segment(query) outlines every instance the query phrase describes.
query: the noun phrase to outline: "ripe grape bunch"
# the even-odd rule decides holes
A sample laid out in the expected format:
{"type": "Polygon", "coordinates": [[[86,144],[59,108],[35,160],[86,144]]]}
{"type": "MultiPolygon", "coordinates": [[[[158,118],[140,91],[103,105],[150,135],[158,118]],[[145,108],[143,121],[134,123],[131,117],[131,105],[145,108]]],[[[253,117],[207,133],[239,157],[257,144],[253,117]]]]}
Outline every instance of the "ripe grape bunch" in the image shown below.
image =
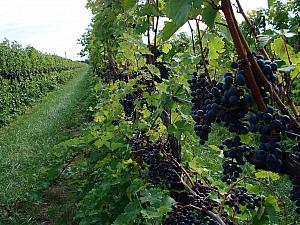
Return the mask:
{"type": "Polygon", "coordinates": [[[179,225],[177,224],[194,225],[196,224],[201,225],[220,225],[219,221],[220,219],[227,224],[231,225],[234,223],[228,218],[228,214],[225,210],[218,220],[215,213],[211,213],[218,208],[218,203],[211,199],[210,196],[211,192],[216,190],[215,188],[210,186],[204,185],[199,181],[197,181],[192,188],[195,192],[194,194],[190,194],[182,190],[178,192],[171,192],[171,196],[176,200],[177,204],[173,208],[169,215],[166,219],[163,224],[166,225],[179,225]]]}
{"type": "Polygon", "coordinates": [[[133,84],[133,88],[136,89],[136,90],[130,93],[126,94],[124,99],[122,99],[119,101],[122,106],[126,117],[130,117],[133,115],[135,108],[135,101],[139,99],[141,99],[142,103],[142,105],[146,105],[147,108],[151,111],[155,110],[154,109],[152,106],[148,105],[147,101],[141,97],[143,92],[147,92],[150,93],[155,91],[155,88],[153,80],[149,79],[145,79],[141,78],[143,79],[138,80],[134,86],[133,84]]]}
{"type": "MultiPolygon", "coordinates": [[[[229,185],[237,181],[242,171],[242,166],[247,162],[251,163],[257,168],[282,173],[282,168],[284,161],[290,154],[286,146],[283,141],[287,138],[294,140],[299,139],[300,129],[295,127],[291,119],[288,115],[281,115],[277,112],[275,107],[269,106],[263,111],[258,111],[254,103],[251,92],[248,85],[242,62],[233,62],[231,66],[236,71],[234,74],[230,72],[225,73],[222,82],[218,82],[215,80],[209,81],[204,73],[199,76],[195,72],[189,81],[192,99],[192,116],[195,122],[194,129],[196,134],[200,139],[200,144],[205,144],[209,137],[213,123],[222,123],[230,132],[236,135],[232,138],[225,139],[219,147],[223,152],[225,160],[223,164],[223,176],[222,181],[229,185]],[[256,134],[260,139],[260,144],[258,149],[241,142],[240,136],[250,132],[256,134]]],[[[268,60],[264,60],[264,56],[253,54],[260,68],[276,93],[279,93],[278,82],[278,77],[276,74],[277,64],[268,60]]],[[[268,89],[264,87],[263,82],[254,68],[251,68],[253,73],[261,95],[266,105],[272,104],[272,97],[268,89]]],[[[296,212],[300,212],[300,196],[298,193],[300,184],[295,184],[292,193],[292,199],[296,200],[299,206],[296,212]]],[[[299,154],[293,153],[299,163],[299,154]]],[[[291,177],[292,181],[295,183],[294,179],[291,177]]]]}
{"type": "MultiPolygon", "coordinates": [[[[149,140],[149,138],[138,134],[132,143],[132,154],[134,159],[141,167],[146,170],[151,180],[152,184],[157,185],[165,185],[166,188],[170,190],[170,195],[177,203],[164,221],[163,225],[184,224],[191,225],[196,224],[205,225],[207,224],[216,225],[220,224],[206,211],[212,211],[218,209],[218,204],[209,197],[210,193],[216,189],[203,184],[199,181],[195,182],[193,186],[189,188],[195,194],[191,194],[184,184],[182,178],[183,174],[181,166],[178,161],[181,159],[177,157],[181,150],[180,143],[176,140],[174,140],[174,136],[170,135],[164,144],[159,140],[155,143],[149,140]]],[[[221,218],[228,224],[232,224],[228,217],[228,213],[224,213],[221,218]]]]}
{"type": "MultiPolygon", "coordinates": [[[[193,118],[196,123],[194,128],[197,136],[200,136],[200,144],[204,144],[208,140],[208,136],[211,131],[211,127],[214,122],[223,122],[230,132],[241,134],[247,134],[249,130],[247,123],[242,120],[248,112],[248,107],[252,102],[252,97],[248,94],[245,93],[243,86],[239,86],[245,84],[245,80],[240,78],[239,85],[234,84],[234,78],[232,73],[226,73],[224,76],[224,82],[217,83],[214,79],[210,84],[203,73],[198,79],[196,73],[194,73],[193,78],[189,80],[191,92],[193,105],[192,108],[192,114],[193,118]]],[[[243,71],[239,71],[237,77],[244,77],[243,71]]]]}
{"type": "Polygon", "coordinates": [[[166,62],[155,62],[155,67],[157,67],[159,69],[160,73],[160,77],[156,76],[154,78],[156,82],[161,83],[162,83],[163,79],[169,79],[169,78],[171,74],[171,69],[169,68],[169,64],[166,62]]]}
{"type": "Polygon", "coordinates": [[[147,170],[150,177],[152,183],[155,184],[164,183],[167,187],[171,187],[176,184],[180,183],[181,172],[179,168],[169,158],[173,156],[171,155],[167,157],[166,153],[171,151],[165,148],[171,145],[167,145],[158,141],[154,143],[147,139],[149,138],[140,138],[134,140],[132,145],[133,149],[133,154],[136,161],[142,166],[147,165],[147,170]]]}
{"type": "Polygon", "coordinates": [[[244,159],[245,154],[251,150],[248,146],[242,143],[241,139],[238,135],[231,139],[229,138],[224,141],[222,145],[219,146],[220,149],[223,150],[224,157],[227,159],[223,164],[223,171],[224,177],[223,175],[222,181],[227,183],[229,186],[232,182],[236,182],[242,172],[242,165],[245,165],[245,157],[244,159]],[[225,149],[226,146],[226,151],[225,149]]]}
{"type": "MultiPolygon", "coordinates": [[[[219,223],[217,222],[212,218],[204,212],[204,213],[199,212],[192,208],[177,207],[176,206],[170,215],[165,221],[162,225],[219,225],[219,223]]],[[[231,223],[226,223],[229,224],[231,223]]]]}
{"type": "Polygon", "coordinates": [[[225,203],[228,206],[234,210],[236,214],[241,214],[241,211],[240,206],[245,206],[250,210],[254,210],[257,208],[261,207],[264,201],[264,197],[257,196],[255,193],[249,192],[248,191],[244,186],[237,186],[234,191],[234,192],[228,195],[226,200],[225,203]]]}

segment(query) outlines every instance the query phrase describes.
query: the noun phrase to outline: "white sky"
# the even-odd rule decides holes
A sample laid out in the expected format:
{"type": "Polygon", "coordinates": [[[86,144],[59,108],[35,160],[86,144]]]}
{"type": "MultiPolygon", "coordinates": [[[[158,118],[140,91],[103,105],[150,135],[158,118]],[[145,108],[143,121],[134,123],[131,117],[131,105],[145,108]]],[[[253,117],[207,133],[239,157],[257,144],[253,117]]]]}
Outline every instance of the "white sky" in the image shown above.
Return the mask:
{"type": "MultiPolygon", "coordinates": [[[[73,59],[79,59],[77,54],[81,49],[81,45],[77,45],[77,39],[81,37],[91,20],[92,14],[85,8],[86,0],[0,0],[0,42],[6,37],[11,41],[15,40],[19,43],[25,46],[30,44],[38,50],[63,56],[67,53],[67,57],[73,59]]],[[[245,10],[254,9],[267,6],[267,0],[240,0],[245,10]]]]}
{"type": "Polygon", "coordinates": [[[5,37],[11,41],[15,40],[22,45],[26,45],[30,44],[38,50],[63,56],[67,53],[67,57],[73,59],[79,59],[77,54],[81,49],[81,45],[75,44],[77,43],[77,39],[81,37],[91,20],[91,13],[85,8],[86,0],[0,0],[0,40],[2,41],[5,37]]]}

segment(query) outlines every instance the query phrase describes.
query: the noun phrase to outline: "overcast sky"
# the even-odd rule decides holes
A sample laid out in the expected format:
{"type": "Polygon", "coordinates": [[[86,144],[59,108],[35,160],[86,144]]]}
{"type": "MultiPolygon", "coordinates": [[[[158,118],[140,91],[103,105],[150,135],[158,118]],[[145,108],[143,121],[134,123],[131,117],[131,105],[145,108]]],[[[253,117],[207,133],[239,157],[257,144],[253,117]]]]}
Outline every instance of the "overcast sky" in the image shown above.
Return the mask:
{"type": "MultiPolygon", "coordinates": [[[[0,37],[1,41],[6,37],[11,41],[15,40],[24,46],[29,44],[41,51],[58,54],[59,55],[64,56],[65,52],[67,53],[67,57],[73,59],[79,59],[77,53],[81,50],[81,46],[76,43],[77,39],[81,37],[91,20],[92,14],[85,8],[86,0],[0,0],[0,37]]],[[[267,0],[240,0],[246,11],[250,9],[254,9],[258,7],[266,7],[267,3],[267,0]]]]}
{"type": "Polygon", "coordinates": [[[5,37],[12,41],[15,40],[21,44],[26,45],[30,44],[39,50],[64,56],[66,50],[67,57],[74,59],[77,59],[77,53],[81,50],[81,46],[76,44],[77,40],[84,32],[91,20],[91,13],[85,8],[86,0],[0,0],[0,38],[2,41],[5,37]]]}

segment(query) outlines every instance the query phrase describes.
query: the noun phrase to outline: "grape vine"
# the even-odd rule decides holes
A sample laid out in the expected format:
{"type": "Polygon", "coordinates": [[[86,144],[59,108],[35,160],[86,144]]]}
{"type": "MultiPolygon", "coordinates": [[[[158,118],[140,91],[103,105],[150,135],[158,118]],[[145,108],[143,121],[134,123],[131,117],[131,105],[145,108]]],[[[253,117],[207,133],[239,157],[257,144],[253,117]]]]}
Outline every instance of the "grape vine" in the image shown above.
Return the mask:
{"type": "Polygon", "coordinates": [[[261,50],[249,45],[238,25],[230,0],[198,1],[194,0],[184,1],[162,0],[150,1],[119,1],[100,0],[88,2],[88,7],[92,9],[95,19],[85,38],[86,48],[90,56],[92,70],[100,79],[94,90],[99,100],[95,108],[94,122],[89,134],[76,142],[80,147],[83,141],[90,150],[86,157],[86,168],[82,169],[81,177],[84,181],[78,217],[82,224],[202,224],[288,224],[292,221],[297,223],[297,219],[287,214],[286,204],[281,196],[275,192],[268,180],[263,179],[275,174],[288,175],[293,186],[290,197],[296,206],[296,213],[299,213],[300,160],[299,149],[299,119],[294,104],[284,104],[282,79],[281,66],[276,60],[279,56],[268,57],[268,49],[261,50]],[[184,39],[184,35],[171,37],[187,21],[193,37],[184,39]],[[160,17],[165,17],[169,19],[160,31],[160,17]],[[200,22],[207,24],[207,29],[200,30],[200,22]],[[224,36],[225,29],[232,38],[232,42],[224,36]],[[255,177],[258,169],[263,178],[255,177]],[[142,34],[147,36],[144,43],[142,34]],[[212,163],[215,168],[208,168],[212,163]]]}

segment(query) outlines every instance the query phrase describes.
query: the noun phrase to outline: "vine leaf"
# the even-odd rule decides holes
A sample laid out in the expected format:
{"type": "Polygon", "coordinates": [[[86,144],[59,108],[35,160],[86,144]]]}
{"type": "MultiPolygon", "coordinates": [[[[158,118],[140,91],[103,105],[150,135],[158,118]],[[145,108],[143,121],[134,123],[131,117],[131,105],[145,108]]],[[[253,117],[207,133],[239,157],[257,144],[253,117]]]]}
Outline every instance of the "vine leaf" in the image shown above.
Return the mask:
{"type": "Polygon", "coordinates": [[[261,49],[265,47],[268,43],[271,38],[271,36],[267,35],[259,35],[257,36],[258,44],[259,49],[261,49]]]}
{"type": "Polygon", "coordinates": [[[278,212],[280,209],[278,205],[277,199],[273,196],[269,195],[271,196],[268,196],[265,200],[265,207],[267,208],[265,208],[269,216],[271,221],[274,222],[276,223],[274,224],[278,224],[279,220],[278,220],[276,212],[278,212]]]}
{"type": "Polygon", "coordinates": [[[167,10],[167,14],[168,18],[172,19],[173,22],[177,25],[182,25],[187,21],[188,17],[189,14],[192,8],[192,1],[190,0],[169,0],[167,4],[168,4],[167,10]]]}
{"type": "Polygon", "coordinates": [[[141,212],[144,218],[148,219],[157,218],[161,217],[164,214],[170,211],[173,204],[175,204],[175,200],[168,196],[166,192],[164,192],[160,189],[156,188],[151,188],[142,192],[141,195],[140,200],[142,204],[149,204],[149,207],[142,209],[141,212]]]}
{"type": "MultiPolygon", "coordinates": [[[[280,37],[281,38],[276,38],[272,44],[272,46],[271,44],[273,50],[278,57],[288,63],[289,61],[286,49],[285,50],[285,45],[284,40],[280,37]]],[[[296,56],[293,49],[290,45],[286,44],[287,49],[291,60],[293,63],[296,59],[296,56]]]]}
{"type": "Polygon", "coordinates": [[[202,6],[203,0],[193,0],[193,6],[197,8],[200,8],[202,6]]]}
{"type": "Polygon", "coordinates": [[[261,170],[255,173],[255,175],[256,178],[271,178],[272,180],[276,180],[280,179],[280,176],[278,174],[268,171],[261,170]]]}
{"type": "MultiPolygon", "coordinates": [[[[212,7],[214,6],[210,5],[212,4],[206,3],[205,2],[202,16],[202,21],[210,28],[212,28],[214,26],[216,17],[217,17],[218,10],[212,7]]],[[[214,1],[215,4],[218,4],[219,1],[214,1]]]]}
{"type": "Polygon", "coordinates": [[[167,54],[172,48],[172,44],[168,43],[166,43],[164,44],[162,49],[163,53],[167,54]]]}
{"type": "Polygon", "coordinates": [[[146,3],[145,5],[141,7],[138,13],[139,16],[147,16],[145,15],[154,16],[161,16],[161,12],[159,10],[156,6],[152,4],[146,3]]]}
{"type": "Polygon", "coordinates": [[[272,6],[276,0],[268,0],[268,6],[269,8],[272,7],[272,6]]]}
{"type": "Polygon", "coordinates": [[[140,207],[138,200],[131,202],[125,207],[124,213],[123,213],[117,217],[117,218],[114,222],[115,225],[124,224],[132,224],[138,216],[139,215],[141,210],[140,207]]]}
{"type": "Polygon", "coordinates": [[[166,22],[164,27],[160,34],[162,41],[164,42],[168,40],[183,24],[179,25],[178,25],[173,22],[166,22]]]}
{"type": "Polygon", "coordinates": [[[217,152],[220,152],[220,148],[218,146],[214,145],[208,145],[211,149],[217,152]]]}
{"type": "Polygon", "coordinates": [[[211,36],[210,35],[208,44],[209,54],[209,58],[212,60],[218,59],[220,53],[223,53],[225,50],[224,45],[225,47],[225,44],[222,37],[215,36],[211,36]]]}
{"type": "Polygon", "coordinates": [[[122,5],[125,9],[129,9],[133,8],[136,4],[136,0],[124,0],[124,3],[123,1],[122,5]]]}

